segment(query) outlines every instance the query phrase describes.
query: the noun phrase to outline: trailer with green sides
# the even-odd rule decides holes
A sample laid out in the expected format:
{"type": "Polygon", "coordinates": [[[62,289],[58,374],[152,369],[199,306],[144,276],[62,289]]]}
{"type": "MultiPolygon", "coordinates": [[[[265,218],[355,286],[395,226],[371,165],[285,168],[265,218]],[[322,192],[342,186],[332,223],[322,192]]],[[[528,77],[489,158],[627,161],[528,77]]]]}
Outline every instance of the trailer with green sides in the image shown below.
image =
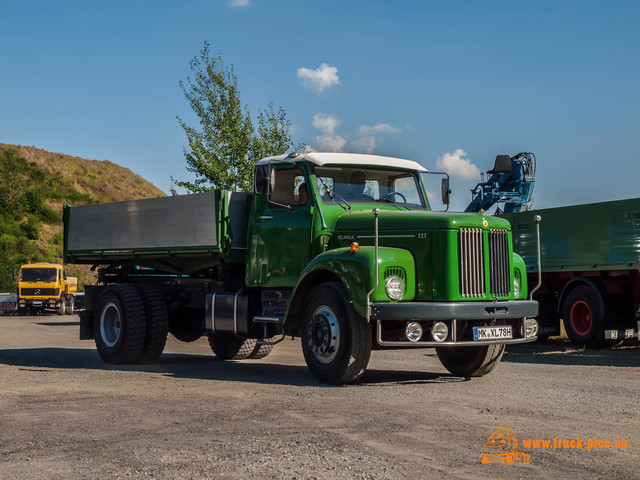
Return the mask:
{"type": "Polygon", "coordinates": [[[540,224],[542,272],[542,285],[533,297],[539,301],[539,339],[560,333],[561,318],[568,336],[576,345],[598,347],[608,342],[618,342],[622,340],[637,340],[639,331],[638,310],[640,306],[640,198],[501,214],[511,223],[514,237],[514,249],[525,261],[530,283],[538,278],[536,235],[534,217],[538,215],[543,219],[540,224]]]}
{"type": "MultiPolygon", "coordinates": [[[[284,336],[300,337],[303,354],[311,373],[324,383],[349,383],[362,379],[373,348],[435,347],[442,364],[455,375],[480,376],[489,373],[499,361],[506,345],[536,340],[537,303],[527,299],[527,276],[523,259],[513,252],[511,227],[507,220],[474,213],[433,212],[422,179],[431,173],[416,162],[388,157],[313,152],[269,157],[256,163],[254,192],[242,193],[219,190],[198,194],[64,208],[64,262],[98,267],[98,284],[85,287],[85,310],[81,315],[80,338],[94,340],[102,360],[111,363],[155,362],[162,353],[169,333],[186,343],[206,336],[215,355],[222,359],[263,359],[284,336]]],[[[449,197],[447,177],[442,186],[444,201],[449,197]]]]}

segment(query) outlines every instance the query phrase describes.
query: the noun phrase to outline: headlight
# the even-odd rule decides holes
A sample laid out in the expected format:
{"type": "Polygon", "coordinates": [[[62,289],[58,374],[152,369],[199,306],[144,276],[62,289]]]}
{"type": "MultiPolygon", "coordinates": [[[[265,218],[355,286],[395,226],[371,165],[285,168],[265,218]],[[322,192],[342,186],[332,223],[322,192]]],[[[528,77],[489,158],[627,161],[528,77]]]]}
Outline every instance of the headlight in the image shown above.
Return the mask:
{"type": "Polygon", "coordinates": [[[518,298],[520,294],[520,285],[518,280],[517,277],[514,276],[514,292],[515,298],[518,298]]]}
{"type": "Polygon", "coordinates": [[[399,300],[402,296],[404,292],[404,284],[402,280],[396,276],[392,276],[387,279],[385,286],[385,290],[388,297],[392,300],[399,300]]]}

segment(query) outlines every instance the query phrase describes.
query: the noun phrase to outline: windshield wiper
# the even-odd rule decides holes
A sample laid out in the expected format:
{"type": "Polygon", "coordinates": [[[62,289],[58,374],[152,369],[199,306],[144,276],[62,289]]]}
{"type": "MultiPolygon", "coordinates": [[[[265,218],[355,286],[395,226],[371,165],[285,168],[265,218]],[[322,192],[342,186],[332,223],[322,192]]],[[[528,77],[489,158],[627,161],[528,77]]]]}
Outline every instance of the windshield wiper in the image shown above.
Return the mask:
{"type": "MultiPolygon", "coordinates": [[[[320,181],[327,195],[331,200],[335,202],[335,199],[331,191],[324,181],[319,177],[317,177],[320,181]]],[[[351,206],[342,196],[335,192],[332,192],[337,196],[343,201],[346,206],[345,208],[350,211],[352,208],[351,206]]]]}

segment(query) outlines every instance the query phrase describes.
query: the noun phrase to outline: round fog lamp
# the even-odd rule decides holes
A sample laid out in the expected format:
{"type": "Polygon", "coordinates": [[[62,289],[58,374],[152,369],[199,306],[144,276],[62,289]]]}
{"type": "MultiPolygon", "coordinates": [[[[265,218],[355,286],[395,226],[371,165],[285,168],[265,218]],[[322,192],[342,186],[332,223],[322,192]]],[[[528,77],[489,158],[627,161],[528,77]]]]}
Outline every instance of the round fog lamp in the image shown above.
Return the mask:
{"type": "Polygon", "coordinates": [[[407,323],[405,330],[405,334],[408,340],[412,342],[418,342],[422,336],[423,330],[421,325],[417,322],[412,322],[407,323]]]}
{"type": "Polygon", "coordinates": [[[431,332],[433,339],[437,342],[442,342],[447,339],[448,333],[448,328],[446,324],[442,322],[436,322],[433,326],[431,332]]]}
{"type": "Polygon", "coordinates": [[[402,296],[404,292],[404,283],[399,277],[393,276],[387,279],[385,286],[385,290],[388,297],[392,300],[399,300],[402,296]]]}

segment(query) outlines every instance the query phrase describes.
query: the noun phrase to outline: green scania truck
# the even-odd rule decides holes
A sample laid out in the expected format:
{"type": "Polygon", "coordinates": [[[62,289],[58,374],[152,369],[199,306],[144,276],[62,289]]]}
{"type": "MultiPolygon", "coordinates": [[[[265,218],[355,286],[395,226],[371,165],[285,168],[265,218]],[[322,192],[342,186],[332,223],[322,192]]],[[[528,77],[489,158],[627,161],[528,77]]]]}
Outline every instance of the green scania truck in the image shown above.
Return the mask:
{"type": "MultiPolygon", "coordinates": [[[[498,363],[506,345],[536,340],[538,303],[527,299],[527,274],[523,259],[513,252],[509,221],[476,213],[432,212],[422,178],[430,172],[414,161],[369,155],[311,152],[270,157],[256,163],[254,193],[231,192],[220,189],[206,193],[64,208],[64,262],[99,265],[98,284],[85,287],[85,312],[81,313],[80,338],[93,339],[104,362],[115,363],[153,362],[161,355],[169,332],[186,343],[207,336],[214,354],[221,359],[263,358],[284,335],[300,337],[305,360],[312,374],[321,382],[333,384],[351,383],[362,379],[373,348],[434,347],[444,367],[457,376],[479,376],[489,373],[498,363]]],[[[443,200],[448,201],[448,177],[443,179],[443,200]]]]}
{"type": "Polygon", "coordinates": [[[613,201],[502,214],[501,216],[511,222],[514,234],[514,248],[525,260],[530,280],[541,276],[542,284],[533,297],[539,301],[539,336],[541,340],[560,333],[560,319],[562,319],[567,335],[578,346],[599,347],[607,343],[618,343],[622,341],[637,341],[640,330],[638,315],[640,308],[640,198],[613,201]],[[538,268],[534,216],[542,216],[540,225],[542,272],[538,268]]]}

